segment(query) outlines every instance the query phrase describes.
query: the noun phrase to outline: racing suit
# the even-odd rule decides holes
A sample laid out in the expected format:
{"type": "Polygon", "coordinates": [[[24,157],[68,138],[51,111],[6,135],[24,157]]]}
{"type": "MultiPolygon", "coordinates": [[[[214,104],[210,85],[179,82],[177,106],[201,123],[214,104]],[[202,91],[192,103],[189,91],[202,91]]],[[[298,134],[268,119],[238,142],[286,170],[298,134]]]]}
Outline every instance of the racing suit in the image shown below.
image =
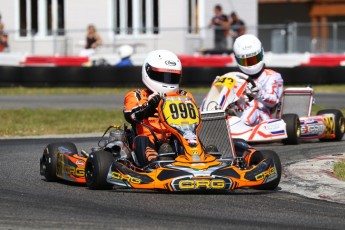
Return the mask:
{"type": "MultiPolygon", "coordinates": [[[[126,121],[130,123],[136,132],[136,136],[133,142],[134,146],[133,147],[139,163],[141,167],[148,164],[156,159],[158,155],[154,137],[148,128],[147,128],[135,121],[135,120],[140,121],[153,127],[155,134],[158,138],[160,140],[164,142],[168,142],[170,135],[171,135],[164,126],[159,120],[156,108],[152,109],[148,109],[148,105],[150,96],[155,95],[147,89],[142,90],[138,89],[130,92],[126,94],[124,101],[124,110],[123,110],[126,121]]],[[[194,101],[193,96],[189,93],[183,90],[179,90],[179,95],[185,95],[189,97],[194,101]]]]}
{"type": "Polygon", "coordinates": [[[242,121],[248,125],[252,126],[256,125],[261,122],[271,118],[271,115],[274,108],[279,102],[283,91],[283,79],[279,73],[269,69],[264,69],[258,73],[259,77],[257,77],[254,81],[256,84],[259,91],[253,95],[254,99],[248,103],[241,116],[242,121]]]}

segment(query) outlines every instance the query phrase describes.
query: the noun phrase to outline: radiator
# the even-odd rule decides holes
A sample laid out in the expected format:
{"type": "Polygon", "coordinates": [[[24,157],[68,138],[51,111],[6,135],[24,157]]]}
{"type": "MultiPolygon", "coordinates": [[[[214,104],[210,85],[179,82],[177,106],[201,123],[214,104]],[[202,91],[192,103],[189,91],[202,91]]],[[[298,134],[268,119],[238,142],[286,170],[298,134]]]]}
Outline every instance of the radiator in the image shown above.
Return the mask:
{"type": "Polygon", "coordinates": [[[222,154],[221,158],[233,158],[234,156],[232,141],[230,138],[230,129],[226,121],[226,116],[224,111],[208,111],[206,112],[201,112],[202,125],[199,134],[200,141],[202,142],[205,147],[209,145],[215,145],[222,154]]]}

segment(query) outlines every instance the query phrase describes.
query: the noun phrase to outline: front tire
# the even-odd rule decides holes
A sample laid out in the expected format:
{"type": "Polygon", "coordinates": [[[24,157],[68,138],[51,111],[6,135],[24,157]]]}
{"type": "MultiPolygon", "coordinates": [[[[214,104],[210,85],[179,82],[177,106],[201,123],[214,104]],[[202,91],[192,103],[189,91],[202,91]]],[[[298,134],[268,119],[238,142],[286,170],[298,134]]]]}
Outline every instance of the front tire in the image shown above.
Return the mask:
{"type": "Polygon", "coordinates": [[[296,145],[300,143],[301,128],[300,121],[298,115],[294,114],[284,114],[283,113],[282,118],[286,124],[286,126],[287,138],[282,140],[282,143],[285,145],[296,145]]]}
{"type": "Polygon", "coordinates": [[[64,148],[64,151],[68,151],[72,154],[76,153],[78,152],[76,147],[74,143],[68,142],[63,142],[61,143],[54,143],[48,144],[46,148],[45,148],[42,156],[40,160],[40,174],[44,176],[48,182],[53,182],[57,181],[58,177],[57,176],[57,166],[58,160],[57,162],[57,157],[59,150],[60,147],[64,148]]]}
{"type": "Polygon", "coordinates": [[[256,189],[261,190],[275,190],[278,186],[280,182],[282,172],[282,168],[280,159],[276,152],[269,150],[260,150],[262,151],[257,151],[253,153],[253,154],[249,160],[249,166],[253,166],[259,164],[262,160],[267,159],[272,159],[276,168],[277,178],[267,183],[253,187],[256,189]]]}
{"type": "Polygon", "coordinates": [[[90,155],[86,162],[85,171],[85,175],[86,183],[89,189],[94,190],[102,190],[111,189],[113,185],[108,183],[107,180],[107,175],[109,171],[111,165],[114,160],[113,155],[109,152],[102,150],[91,153],[90,155]]]}
{"type": "Polygon", "coordinates": [[[328,114],[334,114],[334,118],[335,134],[335,138],[333,139],[325,138],[321,138],[318,140],[323,141],[341,141],[344,135],[345,129],[345,120],[343,115],[341,111],[340,110],[332,109],[324,109],[326,110],[321,110],[317,112],[317,115],[328,114]]]}

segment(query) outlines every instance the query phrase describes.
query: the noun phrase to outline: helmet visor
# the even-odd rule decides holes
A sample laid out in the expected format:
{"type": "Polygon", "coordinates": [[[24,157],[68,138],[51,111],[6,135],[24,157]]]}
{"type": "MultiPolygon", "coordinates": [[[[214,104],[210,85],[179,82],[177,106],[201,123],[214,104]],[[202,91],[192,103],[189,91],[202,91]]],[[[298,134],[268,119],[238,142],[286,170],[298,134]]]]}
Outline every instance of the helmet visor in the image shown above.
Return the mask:
{"type": "Polygon", "coordinates": [[[181,79],[181,70],[177,70],[165,69],[157,68],[153,67],[148,64],[146,64],[146,71],[148,75],[151,79],[162,83],[171,84],[179,84],[181,79]]]}
{"type": "Polygon", "coordinates": [[[235,56],[236,60],[239,65],[249,67],[249,66],[253,66],[257,64],[263,60],[263,53],[261,50],[259,53],[251,57],[242,58],[235,56]]]}

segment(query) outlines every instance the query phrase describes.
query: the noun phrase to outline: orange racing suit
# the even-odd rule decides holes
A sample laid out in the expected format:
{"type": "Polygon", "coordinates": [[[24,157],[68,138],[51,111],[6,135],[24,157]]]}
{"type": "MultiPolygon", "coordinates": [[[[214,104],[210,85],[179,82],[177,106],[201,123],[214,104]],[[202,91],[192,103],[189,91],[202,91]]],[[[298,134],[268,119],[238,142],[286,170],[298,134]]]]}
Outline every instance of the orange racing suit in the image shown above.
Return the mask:
{"type": "MultiPolygon", "coordinates": [[[[155,139],[150,130],[137,122],[135,120],[141,121],[146,124],[150,125],[153,129],[158,139],[164,142],[168,142],[170,135],[171,135],[159,120],[157,110],[151,111],[148,113],[143,114],[143,110],[146,108],[150,94],[152,94],[151,90],[146,89],[142,90],[138,89],[130,92],[126,94],[124,101],[124,110],[123,110],[125,118],[132,126],[135,130],[137,135],[134,140],[134,145],[133,147],[139,162],[139,166],[143,166],[154,160],[158,155],[155,143],[155,139]]],[[[179,90],[179,95],[185,95],[189,97],[194,101],[193,96],[189,93],[183,90],[179,90]]]]}

